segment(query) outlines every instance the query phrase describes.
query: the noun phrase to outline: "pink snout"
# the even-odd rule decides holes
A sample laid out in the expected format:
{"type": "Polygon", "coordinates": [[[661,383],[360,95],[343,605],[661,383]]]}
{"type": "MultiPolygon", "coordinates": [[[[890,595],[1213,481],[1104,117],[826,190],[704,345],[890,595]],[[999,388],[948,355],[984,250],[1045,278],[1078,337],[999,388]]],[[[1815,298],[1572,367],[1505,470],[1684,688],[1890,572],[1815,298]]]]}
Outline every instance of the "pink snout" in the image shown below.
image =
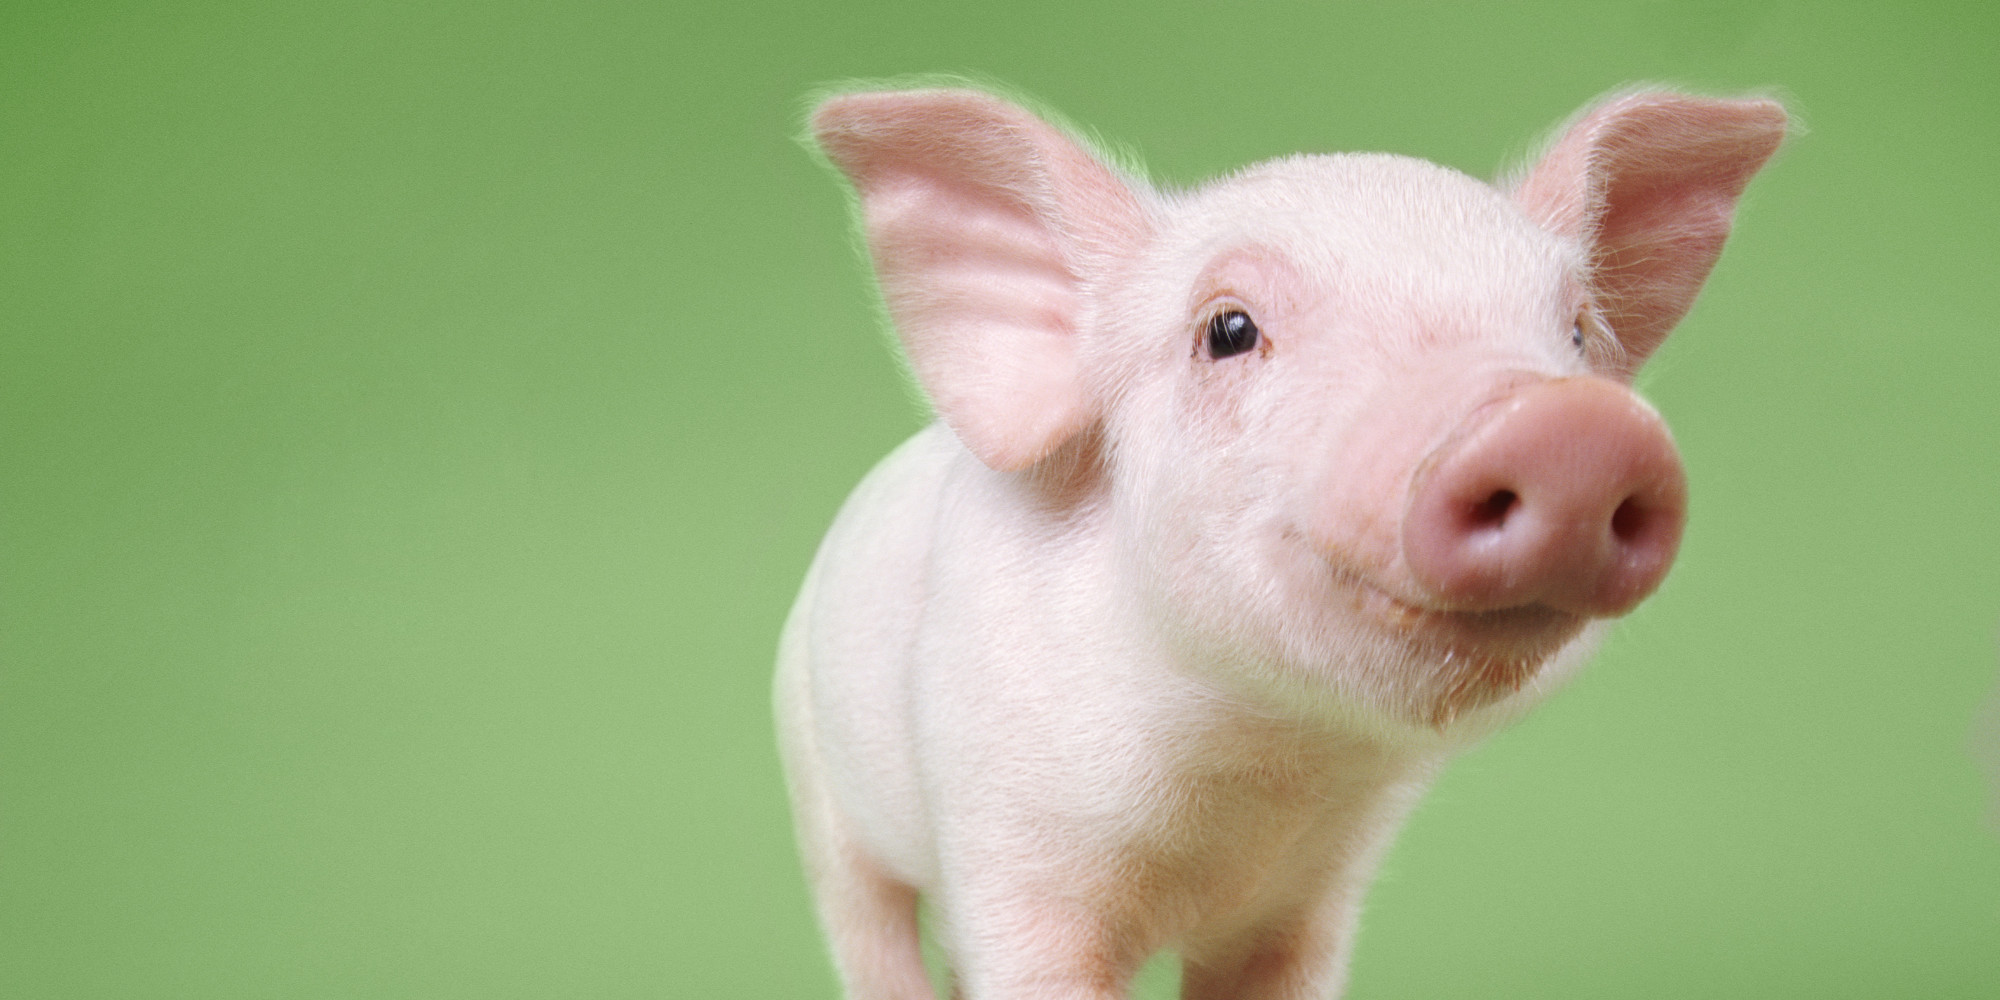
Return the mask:
{"type": "Polygon", "coordinates": [[[1433,452],[1418,470],[1403,520],[1401,546],[1413,580],[1441,605],[1458,610],[1478,611],[1537,604],[1588,616],[1615,616],[1630,610],[1657,587],[1670,568],[1681,534],[1686,508],[1686,479],[1673,442],[1659,416],[1623,386],[1599,378],[1579,377],[1534,382],[1474,414],[1470,426],[1433,452]]]}

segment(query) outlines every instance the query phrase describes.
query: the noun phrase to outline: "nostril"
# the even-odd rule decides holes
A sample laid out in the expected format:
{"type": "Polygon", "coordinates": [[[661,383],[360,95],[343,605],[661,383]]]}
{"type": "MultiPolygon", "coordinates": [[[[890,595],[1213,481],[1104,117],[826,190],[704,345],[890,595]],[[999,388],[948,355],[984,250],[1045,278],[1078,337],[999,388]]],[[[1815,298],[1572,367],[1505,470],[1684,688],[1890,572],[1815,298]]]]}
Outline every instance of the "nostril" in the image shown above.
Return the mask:
{"type": "Polygon", "coordinates": [[[1519,502],[1518,496],[1511,490],[1502,489],[1494,492],[1483,501],[1473,505],[1468,516],[1468,527],[1476,529],[1496,529],[1502,527],[1509,515],[1519,502]]]}
{"type": "Polygon", "coordinates": [[[1637,502],[1636,498],[1628,497],[1615,509],[1611,519],[1611,531],[1615,538],[1624,543],[1630,544],[1637,540],[1644,531],[1649,517],[1648,511],[1637,502]]]}
{"type": "Polygon", "coordinates": [[[1589,377],[1532,383],[1477,411],[1418,464],[1399,528],[1402,559],[1411,583],[1430,601],[1453,610],[1480,611],[1540,604],[1574,614],[1601,617],[1623,614],[1655,588],[1673,560],[1685,511],[1685,479],[1670,438],[1656,415],[1623,386],[1589,377]]]}

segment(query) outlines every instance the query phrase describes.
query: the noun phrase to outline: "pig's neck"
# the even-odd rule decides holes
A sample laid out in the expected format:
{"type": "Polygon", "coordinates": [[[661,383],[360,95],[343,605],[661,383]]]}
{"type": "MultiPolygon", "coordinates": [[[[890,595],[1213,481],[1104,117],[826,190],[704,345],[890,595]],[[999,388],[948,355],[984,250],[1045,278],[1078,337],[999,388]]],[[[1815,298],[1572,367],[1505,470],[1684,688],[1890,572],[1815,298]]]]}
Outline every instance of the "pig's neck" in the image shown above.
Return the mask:
{"type": "MultiPolygon", "coordinates": [[[[1064,845],[1060,883],[1103,878],[1102,893],[1120,900],[1120,912],[1145,924],[1142,936],[1162,943],[1265,920],[1328,900],[1343,911],[1359,900],[1385,847],[1445,756],[1442,745],[1315,706],[1279,698],[1225,680],[1243,673],[1182,642],[1152,613],[1132,574],[1120,572],[1113,509],[1089,475],[1004,476],[966,465],[961,472],[983,486],[967,495],[1004,507],[1009,517],[985,517],[972,507],[957,510],[1000,564],[1036,568],[1032,632],[1005,637],[1048,652],[1032,658],[1033,667],[994,675],[980,689],[979,711],[1035,729],[1034,751],[968,734],[992,764],[982,781],[1003,784],[1016,767],[1052,775],[1078,798],[1050,804],[1038,783],[1021,798],[996,788],[1012,816],[1039,816],[1032,826],[1064,845]]],[[[976,621],[953,620],[952,635],[976,634],[976,621]]],[[[974,662],[1012,662],[989,649],[974,662]]],[[[995,608],[979,605],[981,620],[995,608]]]]}
{"type": "Polygon", "coordinates": [[[1302,906],[1331,905],[1346,913],[1358,905],[1396,831],[1431,782],[1443,755],[1365,736],[1319,721],[1270,714],[1252,703],[1196,682],[1167,696],[1158,691],[1139,710],[1152,716],[1134,730],[1143,733],[1137,753],[1150,764],[1128,793],[1124,837],[1099,844],[1110,853],[1106,870],[1144,873],[1175,896],[1164,912],[1180,913],[1180,923],[1155,928],[1162,940],[1184,940],[1226,927],[1263,922],[1302,906]]]}

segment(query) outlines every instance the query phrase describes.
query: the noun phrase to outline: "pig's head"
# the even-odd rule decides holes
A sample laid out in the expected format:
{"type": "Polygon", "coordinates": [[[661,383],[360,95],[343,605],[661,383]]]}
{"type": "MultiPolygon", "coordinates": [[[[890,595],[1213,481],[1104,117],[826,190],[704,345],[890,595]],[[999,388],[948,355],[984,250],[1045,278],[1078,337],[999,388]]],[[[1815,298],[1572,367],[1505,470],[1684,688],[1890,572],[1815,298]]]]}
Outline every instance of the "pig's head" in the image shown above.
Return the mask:
{"type": "Polygon", "coordinates": [[[979,90],[935,89],[847,94],[822,103],[811,120],[817,143],[854,184],[883,296],[913,368],[942,418],[981,461],[1091,515],[1077,521],[1112,534],[1134,596],[1188,659],[1265,695],[1399,730],[1505,716],[1580,662],[1595,622],[1628,612],[1664,578],[1678,543],[1685,507],[1684,473],[1662,420],[1626,384],[1689,307],[1722,247],[1740,191],[1781,141],[1787,118],[1777,103],[1640,92],[1587,108],[1517,182],[1500,189],[1424,161],[1385,155],[1300,156],[1266,163],[1188,194],[1164,194],[1105,163],[1063,130],[979,90]]]}

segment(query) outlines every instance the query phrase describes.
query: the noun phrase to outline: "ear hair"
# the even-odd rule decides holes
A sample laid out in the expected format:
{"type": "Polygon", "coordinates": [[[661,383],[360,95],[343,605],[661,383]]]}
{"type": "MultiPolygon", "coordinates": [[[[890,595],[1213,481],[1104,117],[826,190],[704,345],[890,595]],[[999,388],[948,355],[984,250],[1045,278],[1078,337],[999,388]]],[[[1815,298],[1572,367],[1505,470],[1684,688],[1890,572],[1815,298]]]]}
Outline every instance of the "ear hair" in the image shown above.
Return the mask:
{"type": "Polygon", "coordinates": [[[812,113],[811,130],[819,148],[853,183],[867,240],[888,311],[915,373],[943,419],[981,460],[1002,471],[1029,467],[1091,422],[1096,410],[1076,371],[1078,329],[1090,274],[1144,241],[1147,214],[1134,188],[1075,139],[1016,105],[973,89],[849,93],[827,99],[812,113]]]}
{"type": "Polygon", "coordinates": [[[1589,252],[1591,285],[1616,337],[1636,368],[1661,344],[1691,305],[1722,249],[1742,190],[1783,141],[1789,119],[1778,101],[1758,98],[1731,100],[1703,98],[1667,91],[1640,91],[1615,95],[1585,109],[1560,130],[1546,152],[1511,185],[1515,200],[1529,216],[1554,233],[1582,241],[1589,252]]]}

